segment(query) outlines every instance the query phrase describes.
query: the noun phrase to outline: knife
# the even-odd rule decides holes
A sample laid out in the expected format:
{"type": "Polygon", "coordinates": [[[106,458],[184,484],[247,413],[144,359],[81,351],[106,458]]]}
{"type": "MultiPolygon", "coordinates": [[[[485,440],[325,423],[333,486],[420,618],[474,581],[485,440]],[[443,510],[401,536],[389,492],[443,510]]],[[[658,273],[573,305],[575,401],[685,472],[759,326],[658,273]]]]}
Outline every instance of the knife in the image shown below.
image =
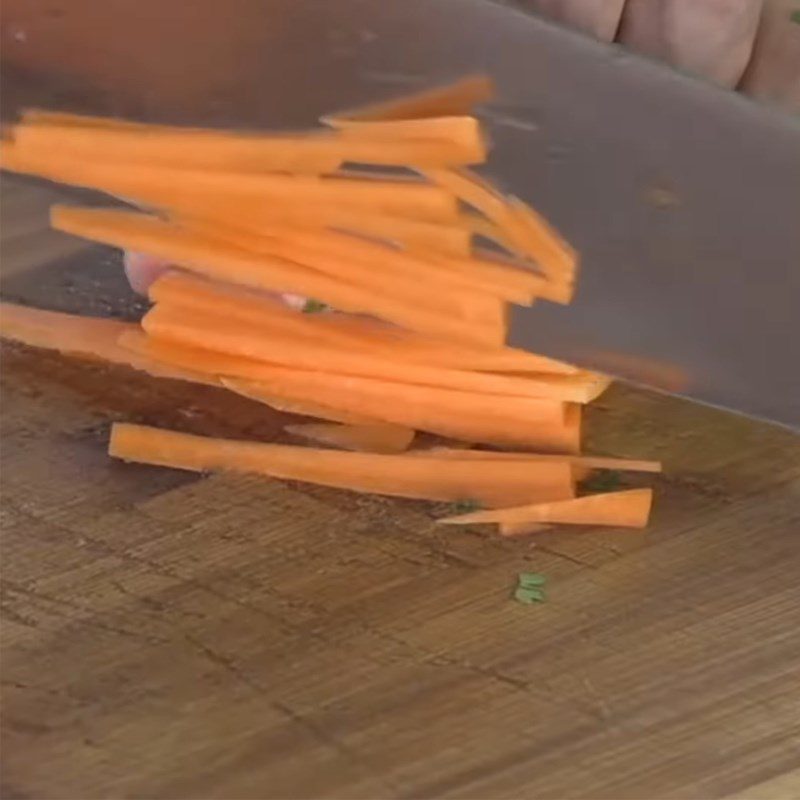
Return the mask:
{"type": "Polygon", "coordinates": [[[209,0],[170,5],[167,22],[141,17],[141,3],[126,0],[106,14],[102,0],[91,0],[60,22],[43,24],[32,10],[25,24],[46,32],[45,39],[26,34],[26,46],[3,89],[19,105],[69,106],[69,110],[134,116],[151,121],[291,127],[310,124],[323,112],[377,100],[479,71],[489,74],[497,84],[497,100],[481,111],[494,145],[486,172],[504,188],[539,209],[582,254],[576,300],[566,308],[539,301],[533,308],[513,309],[510,343],[622,378],[795,428],[800,421],[800,120],[624,51],[486,0],[336,0],[231,0],[223,9],[209,0]],[[79,58],[91,35],[91,60],[79,58]],[[153,63],[159,67],[157,92],[152,81],[153,63]],[[50,54],[70,52],[68,65],[50,54]]]}

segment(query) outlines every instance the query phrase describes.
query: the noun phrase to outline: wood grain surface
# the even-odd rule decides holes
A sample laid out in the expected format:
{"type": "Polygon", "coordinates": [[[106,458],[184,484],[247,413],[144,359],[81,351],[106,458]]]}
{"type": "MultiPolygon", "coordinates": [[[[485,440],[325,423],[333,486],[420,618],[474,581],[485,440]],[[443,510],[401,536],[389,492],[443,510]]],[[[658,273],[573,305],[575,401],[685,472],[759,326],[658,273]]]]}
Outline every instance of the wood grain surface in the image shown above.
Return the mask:
{"type": "MultiPolygon", "coordinates": [[[[664,460],[653,521],[646,533],[559,528],[524,540],[504,541],[488,531],[436,527],[442,508],[249,477],[204,476],[112,462],[104,453],[111,420],[135,420],[203,433],[277,440],[288,417],[215,389],[147,378],[128,370],[92,365],[8,344],[2,352],[2,797],[13,798],[535,798],[539,800],[788,800],[800,796],[800,446],[793,434],[677,400],[616,386],[589,414],[587,451],[664,460]],[[528,607],[510,599],[518,571],[539,571],[548,577],[548,602],[528,607]]],[[[117,257],[107,251],[48,243],[47,258],[21,256],[9,244],[24,234],[37,246],[35,211],[21,228],[3,226],[3,296],[51,308],[135,316],[140,306],[125,293],[117,257]]],[[[31,184],[4,181],[4,195],[20,205],[31,184]]]]}

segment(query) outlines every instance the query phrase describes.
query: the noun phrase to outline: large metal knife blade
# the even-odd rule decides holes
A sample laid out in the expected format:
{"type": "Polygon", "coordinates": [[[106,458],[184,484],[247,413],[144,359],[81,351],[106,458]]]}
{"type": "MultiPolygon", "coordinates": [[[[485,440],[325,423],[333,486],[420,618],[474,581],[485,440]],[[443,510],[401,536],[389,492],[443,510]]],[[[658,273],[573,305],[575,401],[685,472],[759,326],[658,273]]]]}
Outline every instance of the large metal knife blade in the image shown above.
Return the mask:
{"type": "Polygon", "coordinates": [[[581,252],[582,266],[576,301],[569,308],[543,303],[513,312],[511,343],[796,428],[800,420],[800,121],[656,64],[486,0],[246,0],[143,3],[138,0],[86,0],[58,21],[38,18],[42,12],[19,3],[16,27],[25,31],[25,49],[6,44],[5,105],[33,104],[191,124],[306,125],[323,112],[377,99],[479,71],[489,73],[498,85],[498,100],[483,112],[495,146],[486,171],[507,189],[540,209],[581,252]]]}

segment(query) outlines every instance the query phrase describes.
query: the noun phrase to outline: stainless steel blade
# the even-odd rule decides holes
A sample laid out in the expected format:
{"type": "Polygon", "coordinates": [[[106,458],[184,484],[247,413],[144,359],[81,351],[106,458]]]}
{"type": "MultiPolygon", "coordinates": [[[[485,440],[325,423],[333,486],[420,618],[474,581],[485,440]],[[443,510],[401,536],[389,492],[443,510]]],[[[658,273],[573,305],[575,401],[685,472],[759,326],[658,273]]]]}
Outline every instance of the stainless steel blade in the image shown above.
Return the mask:
{"type": "Polygon", "coordinates": [[[293,126],[311,124],[321,112],[429,85],[478,70],[490,73],[497,81],[500,97],[484,114],[495,144],[486,172],[539,209],[581,250],[583,267],[576,302],[567,309],[543,303],[513,314],[512,343],[792,426],[800,426],[800,122],[735,95],[515,11],[481,0],[246,0],[143,3],[138,0],[86,0],[59,19],[47,18],[36,4],[19,5],[14,25],[25,34],[4,47],[4,112],[34,104],[167,122],[293,126]]]}

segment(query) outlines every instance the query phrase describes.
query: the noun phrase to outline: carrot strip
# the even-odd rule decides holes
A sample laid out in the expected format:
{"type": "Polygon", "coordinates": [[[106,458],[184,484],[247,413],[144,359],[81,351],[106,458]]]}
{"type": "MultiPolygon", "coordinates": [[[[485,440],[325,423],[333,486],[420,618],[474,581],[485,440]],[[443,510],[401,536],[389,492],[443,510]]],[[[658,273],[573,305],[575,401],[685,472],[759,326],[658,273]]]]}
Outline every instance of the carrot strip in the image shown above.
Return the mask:
{"type": "MultiPolygon", "coordinates": [[[[356,376],[373,377],[388,381],[458,390],[506,397],[533,398],[540,400],[537,418],[545,422],[563,423],[563,402],[583,402],[586,396],[594,393],[593,382],[578,376],[511,377],[490,373],[448,369],[409,362],[394,361],[361,352],[331,346],[322,341],[294,335],[284,327],[267,322],[256,324],[228,319],[212,311],[200,313],[181,305],[173,306],[159,304],[142,319],[142,327],[153,337],[268,363],[356,376]]],[[[533,405],[528,411],[535,413],[533,405]]]]}
{"type": "Polygon", "coordinates": [[[121,248],[148,253],[213,278],[271,291],[293,292],[318,299],[342,310],[375,314],[407,327],[451,338],[488,344],[501,344],[504,332],[495,324],[481,325],[459,319],[453,315],[437,313],[341,281],[279,258],[250,253],[222,242],[187,231],[147,216],[127,212],[63,207],[55,206],[51,213],[52,226],[59,230],[121,248]]]}
{"type": "Polygon", "coordinates": [[[450,142],[459,146],[461,152],[474,154],[471,163],[483,163],[487,156],[487,143],[478,120],[474,116],[460,115],[411,120],[367,121],[340,121],[337,126],[339,135],[346,140],[357,139],[371,139],[377,141],[437,141],[450,142]]]}
{"type": "Polygon", "coordinates": [[[153,376],[213,385],[220,385],[214,379],[188,368],[171,367],[152,358],[134,354],[117,343],[121,335],[138,332],[138,325],[111,319],[86,317],[50,311],[3,302],[0,305],[0,337],[38,348],[58,351],[66,355],[124,365],[147,373],[153,376]]]}
{"type": "Polygon", "coordinates": [[[535,522],[526,522],[522,523],[499,523],[499,533],[504,536],[518,536],[539,533],[551,528],[551,525],[535,522]]]}
{"type": "Polygon", "coordinates": [[[117,118],[86,115],[68,112],[52,111],[36,108],[26,108],[21,111],[20,116],[21,125],[59,125],[92,126],[110,128],[122,128],[140,130],[146,130],[150,128],[164,127],[117,118]]]}
{"type": "Polygon", "coordinates": [[[390,100],[338,112],[322,117],[321,121],[333,127],[338,127],[351,122],[423,119],[448,115],[460,115],[470,113],[474,106],[490,100],[494,93],[494,87],[490,77],[483,75],[472,75],[444,85],[409,94],[390,100]]]}
{"type": "Polygon", "coordinates": [[[90,157],[105,161],[244,172],[255,171],[330,171],[344,162],[403,166],[407,164],[446,165],[479,163],[485,160],[486,148],[481,138],[384,138],[343,136],[335,132],[322,131],[302,132],[287,135],[255,132],[240,132],[161,126],[74,124],[61,125],[52,122],[45,125],[19,124],[13,127],[13,139],[28,151],[47,151],[55,147],[61,152],[77,158],[90,157]]]}
{"type": "Polygon", "coordinates": [[[388,241],[411,249],[422,248],[457,256],[469,256],[471,234],[456,222],[421,219],[390,212],[372,212],[357,206],[288,203],[274,204],[238,203],[225,205],[197,203],[190,198],[181,200],[175,207],[197,217],[212,217],[220,222],[260,235],[265,229],[279,225],[288,225],[300,229],[329,229],[374,239],[388,241]]]}
{"type": "Polygon", "coordinates": [[[453,459],[482,460],[508,459],[520,461],[557,460],[567,460],[571,463],[591,469],[605,469],[654,473],[662,472],[662,466],[660,462],[654,461],[598,456],[580,455],[561,455],[520,452],[477,450],[440,447],[425,449],[409,453],[425,457],[429,457],[453,459]]]}
{"type": "Polygon", "coordinates": [[[539,267],[552,279],[561,282],[572,282],[577,266],[577,254],[552,227],[542,217],[516,198],[508,200],[474,172],[464,169],[421,169],[420,172],[435,184],[450,191],[461,200],[482,213],[500,229],[507,244],[519,252],[534,259],[539,267]]]}
{"type": "Polygon", "coordinates": [[[415,433],[413,429],[389,424],[357,425],[344,425],[317,423],[283,426],[287,432],[318,443],[356,451],[391,454],[405,452],[413,440],[415,433]]]}
{"type": "Polygon", "coordinates": [[[315,371],[294,369],[181,345],[149,337],[145,342],[135,344],[137,351],[170,364],[199,369],[210,375],[241,379],[270,396],[303,402],[324,398],[325,405],[331,408],[465,441],[535,448],[551,452],[578,452],[580,436],[580,407],[568,404],[561,424],[541,420],[540,416],[544,411],[552,421],[552,401],[472,393],[315,371]]]}
{"type": "MultiPolygon", "coordinates": [[[[380,425],[385,424],[378,420],[362,415],[350,413],[330,408],[324,405],[306,401],[287,400],[270,394],[264,389],[264,385],[232,378],[220,377],[220,382],[224,387],[235,393],[261,403],[268,405],[276,410],[286,413],[310,417],[347,425],[380,425]]],[[[134,347],[140,350],[134,342],[134,347]]]]}
{"type": "Polygon", "coordinates": [[[153,283],[149,290],[150,299],[156,303],[187,306],[203,313],[213,313],[235,319],[258,324],[265,321],[285,325],[287,330],[323,341],[332,346],[345,347],[351,350],[367,352],[377,357],[406,360],[451,368],[481,371],[558,374],[570,375],[578,373],[577,367],[520,350],[459,345],[401,329],[373,319],[342,314],[301,314],[274,300],[245,288],[217,282],[185,272],[170,271],[153,283]]]}
{"type": "Polygon", "coordinates": [[[520,226],[520,231],[526,243],[525,252],[541,264],[546,264],[551,275],[567,281],[574,281],[578,263],[577,253],[559,233],[535,210],[517,198],[510,198],[509,203],[512,213],[520,226]]]}
{"type": "Polygon", "coordinates": [[[437,520],[441,524],[527,523],[542,522],[588,525],[606,525],[624,527],[642,528],[646,526],[651,510],[653,491],[645,488],[600,494],[562,501],[540,503],[518,507],[476,512],[437,520]]]}
{"type": "Polygon", "coordinates": [[[448,500],[472,497],[490,506],[527,499],[572,497],[570,472],[561,465],[541,465],[534,467],[508,464],[489,473],[472,463],[455,463],[445,472],[433,462],[426,462],[400,455],[380,455],[208,438],[131,424],[114,423],[108,451],[111,456],[125,460],[194,471],[221,470],[260,474],[274,478],[303,481],[355,491],[425,499],[448,500]]]}
{"type": "Polygon", "coordinates": [[[202,169],[180,169],[174,166],[133,164],[125,160],[110,164],[93,155],[89,160],[71,159],[58,149],[26,151],[17,141],[2,146],[2,168],[70,184],[95,189],[157,207],[217,210],[232,209],[239,213],[239,206],[249,204],[256,211],[259,207],[270,208],[277,203],[284,205],[332,205],[370,213],[391,214],[432,221],[451,222],[457,220],[457,203],[453,197],[438,187],[419,181],[370,181],[302,175],[243,173],[202,169]]]}

